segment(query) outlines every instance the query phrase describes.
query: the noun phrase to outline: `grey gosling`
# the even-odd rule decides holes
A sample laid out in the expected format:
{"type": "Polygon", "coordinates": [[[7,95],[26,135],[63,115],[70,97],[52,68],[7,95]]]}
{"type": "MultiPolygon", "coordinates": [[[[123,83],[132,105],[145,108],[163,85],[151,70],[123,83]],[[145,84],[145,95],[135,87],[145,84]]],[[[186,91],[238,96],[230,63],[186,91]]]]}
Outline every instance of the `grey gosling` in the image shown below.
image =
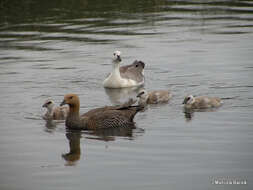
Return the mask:
{"type": "Polygon", "coordinates": [[[137,96],[139,99],[138,104],[144,106],[148,104],[152,104],[165,103],[169,101],[171,99],[172,95],[169,90],[159,90],[148,92],[145,90],[141,90],[139,94],[137,96]]]}
{"type": "Polygon", "coordinates": [[[220,107],[222,103],[220,98],[215,97],[211,97],[203,96],[195,97],[192,95],[186,96],[183,102],[185,108],[188,109],[203,109],[212,108],[216,108],[220,107]]]}
{"type": "Polygon", "coordinates": [[[65,120],[67,116],[69,111],[69,107],[65,106],[56,106],[53,100],[49,99],[47,100],[46,100],[42,107],[45,107],[47,110],[48,111],[44,114],[43,119],[48,120],[65,120]]]}

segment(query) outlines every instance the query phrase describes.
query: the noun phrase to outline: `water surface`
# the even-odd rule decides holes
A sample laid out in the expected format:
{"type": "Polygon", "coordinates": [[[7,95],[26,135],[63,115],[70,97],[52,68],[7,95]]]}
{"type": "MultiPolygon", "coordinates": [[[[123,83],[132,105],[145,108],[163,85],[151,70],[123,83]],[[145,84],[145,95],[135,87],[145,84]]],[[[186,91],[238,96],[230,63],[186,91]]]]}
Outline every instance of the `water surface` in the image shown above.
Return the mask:
{"type": "Polygon", "coordinates": [[[0,120],[1,124],[0,143],[0,189],[122,189],[252,189],[253,171],[252,159],[253,155],[253,83],[253,1],[228,1],[224,0],[208,1],[195,0],[175,1],[154,0],[126,1],[90,1],[86,0],[72,1],[31,1],[4,0],[0,2],[0,85],[1,93],[0,120]],[[138,89],[106,90],[102,87],[102,81],[111,69],[111,57],[114,50],[120,50],[122,54],[123,64],[130,64],[136,59],[144,61],[146,65],[145,71],[146,79],[145,86],[146,90],[171,89],[174,98],[168,104],[151,106],[144,112],[138,113],[135,118],[136,129],[112,131],[100,133],[67,131],[63,122],[46,123],[41,117],[44,111],[41,106],[48,97],[53,98],[57,104],[61,103],[64,94],[72,92],[80,95],[81,105],[81,112],[104,105],[117,104],[135,96],[138,89]],[[183,99],[187,94],[217,96],[223,98],[224,104],[220,109],[210,111],[196,112],[190,115],[183,112],[182,103],[183,99]],[[235,179],[247,180],[247,185],[214,185],[211,180],[223,177],[235,179]]]}

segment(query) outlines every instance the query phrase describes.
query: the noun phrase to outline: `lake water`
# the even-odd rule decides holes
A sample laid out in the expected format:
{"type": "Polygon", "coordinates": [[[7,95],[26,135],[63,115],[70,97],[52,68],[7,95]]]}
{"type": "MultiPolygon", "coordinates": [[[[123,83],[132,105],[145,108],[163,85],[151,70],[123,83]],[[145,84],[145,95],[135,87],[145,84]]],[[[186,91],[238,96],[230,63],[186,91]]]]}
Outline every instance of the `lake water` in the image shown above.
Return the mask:
{"type": "Polygon", "coordinates": [[[253,189],[253,1],[233,0],[179,0],[173,1],[155,0],[123,1],[55,0],[31,1],[5,0],[0,2],[0,122],[1,129],[0,138],[0,189],[9,190],[96,189],[136,189],[140,190],[189,189],[253,189]],[[115,90],[105,90],[102,86],[102,81],[111,70],[111,57],[114,50],[120,50],[122,54],[123,64],[130,64],[136,59],[146,62],[145,72],[146,80],[145,87],[148,91],[160,89],[170,89],[173,94],[172,100],[166,105],[149,106],[146,111],[138,113],[135,118],[136,129],[125,131],[116,131],[99,134],[67,131],[63,122],[46,123],[41,117],[45,111],[41,107],[45,100],[50,97],[59,105],[65,93],[76,93],[80,96],[82,113],[90,109],[106,105],[117,104],[135,96],[136,91],[131,89],[115,90]],[[183,113],[182,104],[183,99],[187,94],[217,96],[223,98],[224,105],[217,110],[193,113],[190,115],[183,113]],[[246,181],[247,185],[214,185],[215,181],[224,179],[246,181]]]}

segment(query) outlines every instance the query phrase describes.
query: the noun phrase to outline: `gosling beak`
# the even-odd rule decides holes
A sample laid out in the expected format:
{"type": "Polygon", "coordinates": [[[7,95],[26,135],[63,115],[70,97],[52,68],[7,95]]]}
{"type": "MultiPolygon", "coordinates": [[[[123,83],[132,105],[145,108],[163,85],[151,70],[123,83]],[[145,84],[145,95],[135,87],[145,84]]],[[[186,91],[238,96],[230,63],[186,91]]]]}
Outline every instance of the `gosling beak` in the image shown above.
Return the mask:
{"type": "Polygon", "coordinates": [[[66,104],[65,100],[63,100],[60,105],[61,106],[66,105],[66,104]]]}
{"type": "Polygon", "coordinates": [[[142,97],[140,96],[144,94],[144,92],[140,92],[137,96],[138,98],[142,97]]]}
{"type": "Polygon", "coordinates": [[[117,59],[120,63],[122,61],[121,57],[119,56],[121,55],[117,55],[117,59]]]}
{"type": "Polygon", "coordinates": [[[42,107],[46,107],[46,103],[44,104],[43,105],[42,107]]]}

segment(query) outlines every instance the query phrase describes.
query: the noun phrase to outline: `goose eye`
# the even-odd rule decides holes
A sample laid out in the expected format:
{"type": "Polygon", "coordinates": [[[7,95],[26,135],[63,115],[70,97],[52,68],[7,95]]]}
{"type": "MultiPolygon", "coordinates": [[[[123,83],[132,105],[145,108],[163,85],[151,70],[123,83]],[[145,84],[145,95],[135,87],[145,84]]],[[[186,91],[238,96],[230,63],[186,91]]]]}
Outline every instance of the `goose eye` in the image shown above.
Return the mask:
{"type": "Polygon", "coordinates": [[[72,97],[74,96],[70,96],[70,99],[74,98],[72,97]]]}
{"type": "Polygon", "coordinates": [[[50,100],[48,103],[47,101],[47,105],[48,105],[52,103],[50,100]]]}
{"type": "Polygon", "coordinates": [[[138,65],[135,66],[138,67],[138,65]]]}
{"type": "Polygon", "coordinates": [[[187,100],[188,101],[192,98],[188,97],[187,100]]]}

